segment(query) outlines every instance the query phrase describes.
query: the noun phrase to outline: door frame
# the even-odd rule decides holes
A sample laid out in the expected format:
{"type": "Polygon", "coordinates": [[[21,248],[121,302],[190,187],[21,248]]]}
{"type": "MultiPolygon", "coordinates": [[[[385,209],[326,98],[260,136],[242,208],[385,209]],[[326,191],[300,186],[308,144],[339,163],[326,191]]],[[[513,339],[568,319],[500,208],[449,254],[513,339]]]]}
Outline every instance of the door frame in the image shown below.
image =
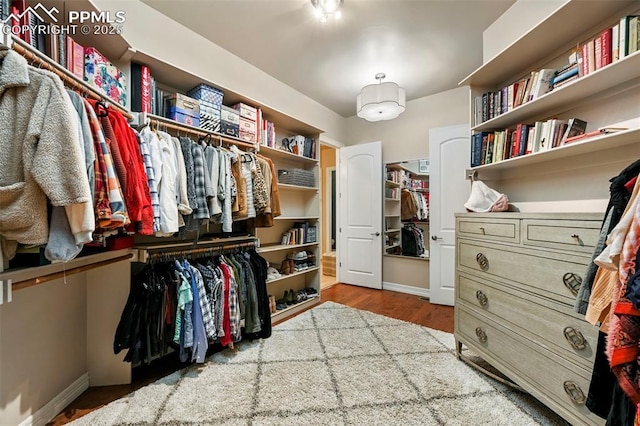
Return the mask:
{"type": "MultiPolygon", "coordinates": [[[[336,178],[336,195],[337,193],[337,163],[335,167],[329,167],[325,169],[325,189],[324,193],[325,197],[325,211],[322,213],[326,215],[326,228],[323,237],[324,241],[323,242],[327,253],[335,251],[331,249],[331,237],[332,215],[331,215],[334,202],[336,205],[336,212],[337,210],[337,200],[334,200],[332,196],[332,186],[331,188],[332,178],[331,173],[336,172],[335,180],[336,178]]],[[[338,233],[336,233],[336,249],[337,251],[337,241],[338,233]]],[[[338,222],[336,213],[336,227],[338,222]]]]}

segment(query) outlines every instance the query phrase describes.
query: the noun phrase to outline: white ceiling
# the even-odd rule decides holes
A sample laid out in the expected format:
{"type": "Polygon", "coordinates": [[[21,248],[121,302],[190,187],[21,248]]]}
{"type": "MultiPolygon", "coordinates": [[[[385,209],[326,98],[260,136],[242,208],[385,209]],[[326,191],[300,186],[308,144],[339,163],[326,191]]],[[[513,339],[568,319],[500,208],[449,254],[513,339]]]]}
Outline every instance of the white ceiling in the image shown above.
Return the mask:
{"type": "Polygon", "coordinates": [[[482,32],[512,4],[515,0],[344,0],[341,19],[321,23],[316,20],[310,0],[184,0],[180,1],[158,0],[141,0],[149,5],[281,81],[345,117],[356,114],[356,97],[362,87],[376,82],[374,77],[377,72],[387,73],[387,81],[394,81],[406,89],[407,101],[457,87],[458,83],[482,63],[482,32]]]}

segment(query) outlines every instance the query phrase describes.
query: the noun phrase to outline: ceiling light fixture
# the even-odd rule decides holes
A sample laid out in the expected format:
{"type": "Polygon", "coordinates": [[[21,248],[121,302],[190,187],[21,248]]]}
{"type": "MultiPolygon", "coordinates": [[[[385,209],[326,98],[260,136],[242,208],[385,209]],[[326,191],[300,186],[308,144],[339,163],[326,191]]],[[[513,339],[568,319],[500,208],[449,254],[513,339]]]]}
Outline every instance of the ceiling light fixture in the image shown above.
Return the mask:
{"type": "Polygon", "coordinates": [[[345,0],[310,0],[315,10],[315,15],[322,23],[326,22],[329,17],[332,16],[338,19],[341,17],[341,12],[340,10],[345,0]]]}
{"type": "Polygon", "coordinates": [[[357,97],[357,116],[368,121],[377,121],[394,119],[406,110],[406,99],[405,90],[392,82],[381,82],[387,76],[383,73],[378,73],[375,77],[379,83],[365,86],[357,97]]]}

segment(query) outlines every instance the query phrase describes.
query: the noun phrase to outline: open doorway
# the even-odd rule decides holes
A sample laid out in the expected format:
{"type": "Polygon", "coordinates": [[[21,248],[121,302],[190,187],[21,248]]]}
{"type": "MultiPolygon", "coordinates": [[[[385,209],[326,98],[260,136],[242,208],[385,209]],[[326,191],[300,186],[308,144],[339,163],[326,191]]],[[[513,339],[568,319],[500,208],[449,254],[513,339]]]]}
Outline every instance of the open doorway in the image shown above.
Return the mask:
{"type": "Polygon", "coordinates": [[[321,280],[321,288],[325,288],[336,283],[336,210],[336,149],[328,145],[321,145],[320,157],[322,188],[322,204],[321,208],[322,214],[322,236],[321,241],[322,263],[321,271],[322,275],[321,280]]]}

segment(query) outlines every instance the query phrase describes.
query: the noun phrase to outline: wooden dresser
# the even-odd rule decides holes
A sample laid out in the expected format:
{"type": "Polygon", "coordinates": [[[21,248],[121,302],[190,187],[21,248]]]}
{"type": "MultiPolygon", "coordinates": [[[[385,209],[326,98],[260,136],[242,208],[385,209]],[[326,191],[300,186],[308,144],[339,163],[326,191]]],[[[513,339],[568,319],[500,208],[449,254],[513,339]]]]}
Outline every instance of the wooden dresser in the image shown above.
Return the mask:
{"type": "Polygon", "coordinates": [[[591,413],[585,405],[597,343],[597,328],[583,320],[584,316],[575,313],[573,307],[579,286],[594,249],[600,230],[602,215],[586,213],[471,213],[456,215],[456,265],[455,332],[457,355],[468,361],[462,351],[462,345],[467,346],[525,390],[573,424],[602,425],[605,421],[591,413]]]}

